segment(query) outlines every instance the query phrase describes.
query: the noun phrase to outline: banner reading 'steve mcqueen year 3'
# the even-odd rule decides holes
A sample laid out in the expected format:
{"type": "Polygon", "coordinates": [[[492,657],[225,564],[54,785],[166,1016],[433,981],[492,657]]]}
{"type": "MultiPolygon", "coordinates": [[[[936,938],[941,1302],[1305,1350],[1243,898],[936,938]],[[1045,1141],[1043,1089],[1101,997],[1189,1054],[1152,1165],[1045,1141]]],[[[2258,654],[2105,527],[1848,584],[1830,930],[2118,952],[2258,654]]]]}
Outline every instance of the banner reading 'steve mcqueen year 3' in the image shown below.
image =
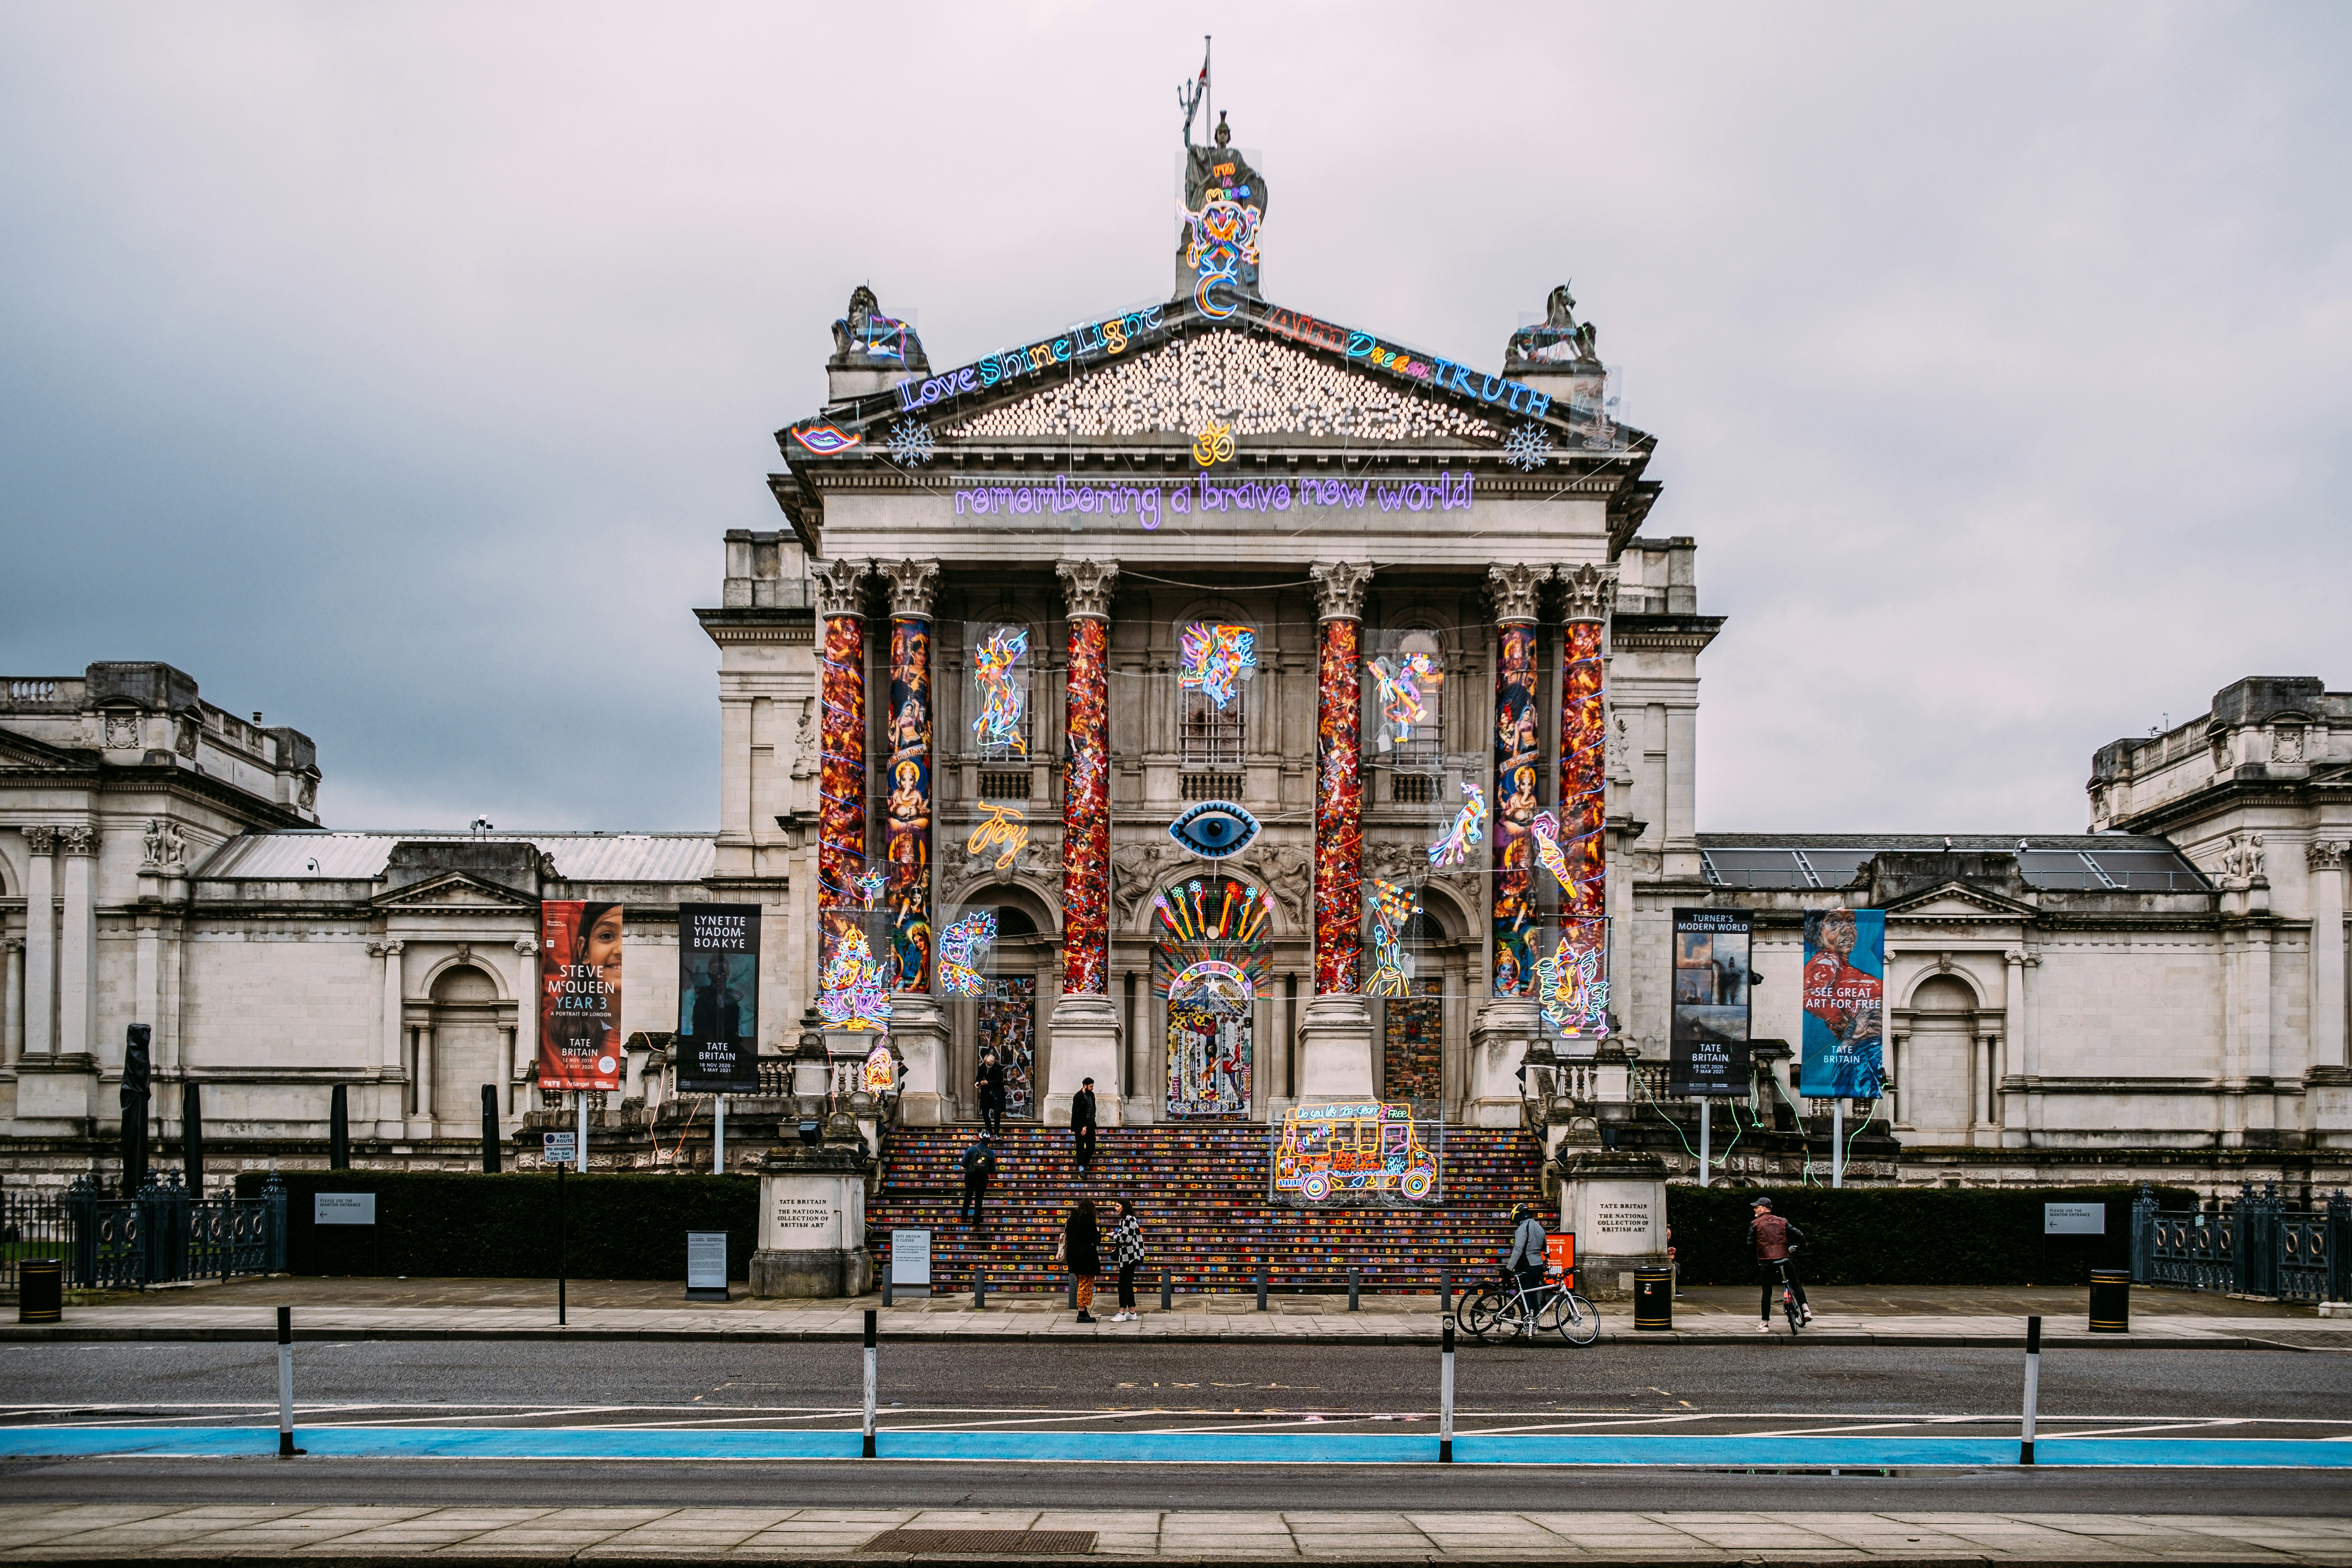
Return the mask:
{"type": "Polygon", "coordinates": [[[551,1090],[607,1089],[621,1087],[620,1026],[623,932],[623,907],[617,903],[563,900],[542,902],[540,941],[540,1019],[539,1086],[551,1090]]]}

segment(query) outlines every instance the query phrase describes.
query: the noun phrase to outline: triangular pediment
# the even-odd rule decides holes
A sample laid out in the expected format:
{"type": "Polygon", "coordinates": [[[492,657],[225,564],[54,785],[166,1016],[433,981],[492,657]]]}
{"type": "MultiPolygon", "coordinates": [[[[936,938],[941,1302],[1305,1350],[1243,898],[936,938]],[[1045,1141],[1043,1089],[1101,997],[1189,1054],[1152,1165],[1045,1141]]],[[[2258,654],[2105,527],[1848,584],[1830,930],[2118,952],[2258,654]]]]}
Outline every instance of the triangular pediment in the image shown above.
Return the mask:
{"type": "Polygon", "coordinates": [[[0,730],[0,768],[14,770],[86,770],[100,760],[96,753],[86,749],[58,747],[25,736],[0,730]]]}
{"type": "Polygon", "coordinates": [[[2000,917],[2005,919],[2034,916],[2039,912],[2031,905],[2015,901],[1956,880],[1898,900],[1887,906],[1889,914],[1915,919],[2000,917]]]}
{"type": "Polygon", "coordinates": [[[1230,331],[1201,331],[1111,359],[945,423],[936,429],[941,438],[990,440],[1095,439],[1195,434],[1213,426],[1226,426],[1236,438],[1279,436],[1370,442],[1446,439],[1498,445],[1508,432],[1494,419],[1406,383],[1339,363],[1268,336],[1230,331]]]}
{"type": "Polygon", "coordinates": [[[533,907],[537,901],[512,889],[459,872],[451,872],[405,886],[375,898],[372,902],[378,908],[417,910],[478,910],[485,908],[513,909],[533,907]]]}

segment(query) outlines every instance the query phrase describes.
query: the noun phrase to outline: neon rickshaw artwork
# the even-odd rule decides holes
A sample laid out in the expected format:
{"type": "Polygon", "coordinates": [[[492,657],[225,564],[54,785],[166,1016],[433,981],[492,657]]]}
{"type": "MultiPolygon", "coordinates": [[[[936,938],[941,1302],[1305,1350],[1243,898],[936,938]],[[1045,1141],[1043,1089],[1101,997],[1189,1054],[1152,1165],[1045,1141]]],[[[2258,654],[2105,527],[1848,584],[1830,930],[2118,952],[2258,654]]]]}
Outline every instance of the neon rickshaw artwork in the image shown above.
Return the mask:
{"type": "Polygon", "coordinates": [[[1399,1102],[1360,1101],[1300,1107],[1286,1113],[1273,1163],[1275,1197],[1318,1205],[1334,1201],[1421,1204],[1439,1194],[1440,1152],[1424,1143],[1411,1106],[1399,1102]]]}

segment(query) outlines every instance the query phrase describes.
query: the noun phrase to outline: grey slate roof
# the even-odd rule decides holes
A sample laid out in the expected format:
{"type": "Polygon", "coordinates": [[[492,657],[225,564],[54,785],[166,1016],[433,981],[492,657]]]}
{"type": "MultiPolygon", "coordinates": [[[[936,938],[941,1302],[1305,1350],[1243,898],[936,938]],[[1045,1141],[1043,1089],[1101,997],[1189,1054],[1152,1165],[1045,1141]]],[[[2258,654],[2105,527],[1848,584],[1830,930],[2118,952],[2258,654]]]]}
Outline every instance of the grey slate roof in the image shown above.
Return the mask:
{"type": "Polygon", "coordinates": [[[1835,888],[1849,885],[1862,864],[1881,852],[1936,853],[1943,850],[2017,853],[2027,885],[2051,890],[2204,891],[2210,887],[2204,876],[2167,838],[2121,834],[2066,835],[1877,835],[1698,833],[1706,879],[1723,886],[1766,888],[1835,888]]]}
{"type": "MultiPolygon", "coordinates": [[[[372,879],[383,873],[394,845],[404,842],[466,842],[478,837],[465,833],[287,831],[246,834],[227,840],[194,873],[200,879],[372,879]]],[[[496,842],[528,842],[553,857],[558,873],[564,880],[584,882],[697,882],[713,873],[716,835],[706,833],[488,833],[478,837],[496,842]]]]}

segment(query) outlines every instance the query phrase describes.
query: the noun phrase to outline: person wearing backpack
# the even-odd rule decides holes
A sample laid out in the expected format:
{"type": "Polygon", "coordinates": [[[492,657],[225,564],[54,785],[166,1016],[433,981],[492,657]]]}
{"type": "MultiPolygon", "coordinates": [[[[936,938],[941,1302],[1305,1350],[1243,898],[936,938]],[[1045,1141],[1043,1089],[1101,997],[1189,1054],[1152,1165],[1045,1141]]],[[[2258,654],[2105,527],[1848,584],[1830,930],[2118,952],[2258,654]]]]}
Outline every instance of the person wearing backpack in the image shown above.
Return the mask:
{"type": "Polygon", "coordinates": [[[996,1169],[996,1155],[989,1134],[983,1131],[966,1150],[961,1161],[963,1182],[963,1194],[960,1217],[968,1225],[977,1225],[981,1217],[985,1193],[996,1169]]]}
{"type": "Polygon", "coordinates": [[[1760,1195],[1753,1200],[1747,1238],[1757,1257],[1761,1282],[1759,1332],[1770,1332],[1775,1285],[1786,1283],[1804,1323],[1813,1319],[1802,1285],[1796,1273],[1792,1255],[1794,1247],[1805,1240],[1803,1233],[1790,1221],[1773,1213],[1771,1198],[1760,1195]]]}

